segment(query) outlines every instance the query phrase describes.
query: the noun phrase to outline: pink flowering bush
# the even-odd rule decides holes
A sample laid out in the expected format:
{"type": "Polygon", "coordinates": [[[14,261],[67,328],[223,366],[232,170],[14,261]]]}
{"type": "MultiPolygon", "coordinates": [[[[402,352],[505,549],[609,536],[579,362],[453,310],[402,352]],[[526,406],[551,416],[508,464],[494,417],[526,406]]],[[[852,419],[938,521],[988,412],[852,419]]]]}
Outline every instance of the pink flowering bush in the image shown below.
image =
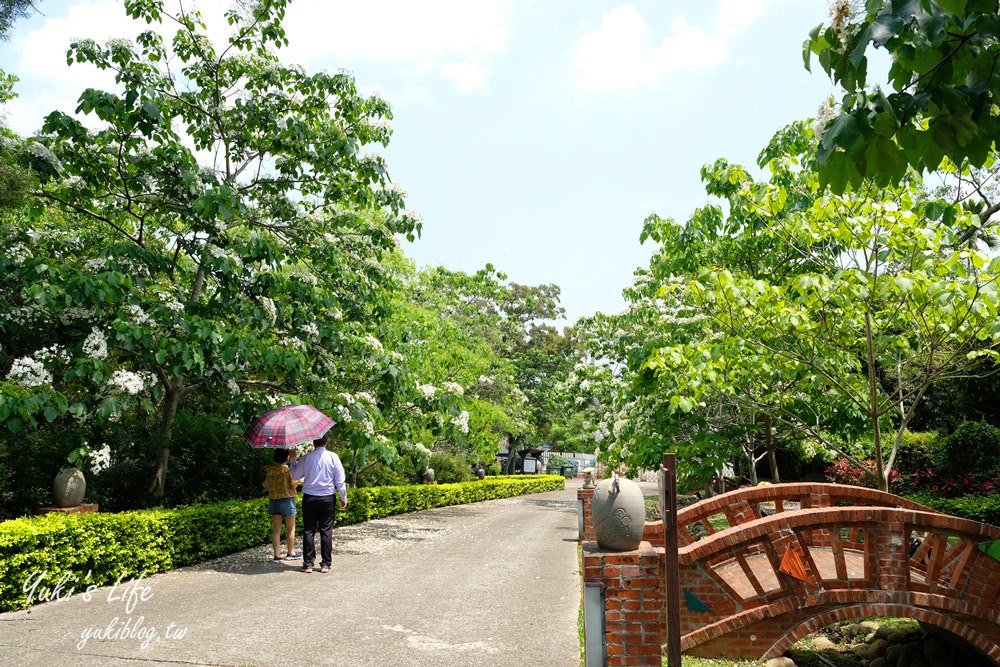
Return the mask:
{"type": "Polygon", "coordinates": [[[838,458],[826,468],[824,472],[829,480],[834,483],[866,487],[871,488],[877,488],[875,472],[875,462],[871,460],[862,460],[863,468],[844,458],[838,458]]]}

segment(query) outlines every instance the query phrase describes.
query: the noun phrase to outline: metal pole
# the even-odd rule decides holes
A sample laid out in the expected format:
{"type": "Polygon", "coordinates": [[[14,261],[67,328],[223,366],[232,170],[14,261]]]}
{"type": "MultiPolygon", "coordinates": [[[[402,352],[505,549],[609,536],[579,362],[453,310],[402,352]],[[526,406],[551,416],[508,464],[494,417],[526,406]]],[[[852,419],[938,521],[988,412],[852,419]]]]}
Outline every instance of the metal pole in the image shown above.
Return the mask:
{"type": "Polygon", "coordinates": [[[664,453],[662,464],[663,482],[660,494],[661,507],[664,525],[665,563],[666,624],[668,667],[681,667],[680,599],[679,586],[678,537],[676,491],[676,455],[672,453],[664,453]]]}

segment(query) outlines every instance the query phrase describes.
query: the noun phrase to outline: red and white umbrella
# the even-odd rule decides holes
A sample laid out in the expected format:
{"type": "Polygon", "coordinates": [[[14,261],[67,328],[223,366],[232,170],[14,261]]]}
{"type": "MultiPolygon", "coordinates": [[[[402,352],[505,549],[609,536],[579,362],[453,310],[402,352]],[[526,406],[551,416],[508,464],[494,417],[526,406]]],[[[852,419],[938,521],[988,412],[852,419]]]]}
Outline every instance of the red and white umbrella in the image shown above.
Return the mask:
{"type": "Polygon", "coordinates": [[[255,421],[245,435],[246,440],[255,448],[278,448],[289,449],[320,438],[336,423],[319,410],[309,405],[288,405],[269,410],[255,421]]]}

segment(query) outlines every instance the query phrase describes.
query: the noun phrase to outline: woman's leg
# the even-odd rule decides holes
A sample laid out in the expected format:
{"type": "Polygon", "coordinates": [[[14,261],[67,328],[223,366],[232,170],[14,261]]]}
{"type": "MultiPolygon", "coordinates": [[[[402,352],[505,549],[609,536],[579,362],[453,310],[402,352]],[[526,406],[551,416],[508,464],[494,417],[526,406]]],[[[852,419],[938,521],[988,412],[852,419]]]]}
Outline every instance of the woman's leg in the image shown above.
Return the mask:
{"type": "Polygon", "coordinates": [[[285,516],[284,519],[286,528],[287,548],[287,555],[291,555],[295,553],[295,549],[294,545],[295,541],[295,532],[296,518],[295,514],[290,516],[285,516]]]}
{"type": "Polygon", "coordinates": [[[282,514],[274,514],[272,517],[272,545],[275,558],[280,558],[279,554],[281,541],[282,514]]]}

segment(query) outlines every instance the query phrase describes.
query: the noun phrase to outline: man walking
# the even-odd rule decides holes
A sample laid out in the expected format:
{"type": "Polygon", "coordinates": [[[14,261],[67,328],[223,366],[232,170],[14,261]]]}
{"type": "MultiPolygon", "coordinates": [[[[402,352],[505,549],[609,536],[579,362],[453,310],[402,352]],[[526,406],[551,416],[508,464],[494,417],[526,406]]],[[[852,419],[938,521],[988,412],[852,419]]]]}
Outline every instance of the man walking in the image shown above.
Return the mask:
{"type": "Polygon", "coordinates": [[[346,509],[347,499],[344,468],[337,454],[326,449],[327,435],[313,441],[314,449],[299,460],[294,459],[295,453],[292,449],[290,467],[293,478],[303,480],[303,572],[312,573],[315,560],[315,533],[318,526],[320,532],[321,550],[320,573],[328,573],[332,560],[332,532],[334,520],[334,493],[339,494],[341,507],[346,509]]]}

